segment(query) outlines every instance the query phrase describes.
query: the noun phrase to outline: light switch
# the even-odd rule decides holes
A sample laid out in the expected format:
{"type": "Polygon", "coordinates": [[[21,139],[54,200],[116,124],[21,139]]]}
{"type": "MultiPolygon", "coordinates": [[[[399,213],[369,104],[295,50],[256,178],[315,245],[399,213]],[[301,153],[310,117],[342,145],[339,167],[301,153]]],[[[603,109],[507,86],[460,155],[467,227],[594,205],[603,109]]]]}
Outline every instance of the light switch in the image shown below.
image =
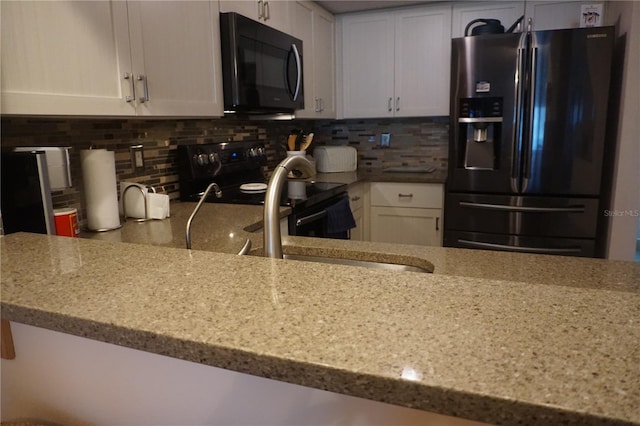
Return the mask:
{"type": "Polygon", "coordinates": [[[381,134],[380,145],[382,147],[390,147],[390,133],[383,133],[381,134]]]}
{"type": "Polygon", "coordinates": [[[133,145],[130,147],[131,155],[132,169],[144,169],[144,160],[143,145],[139,144],[140,145],[133,145]]]}

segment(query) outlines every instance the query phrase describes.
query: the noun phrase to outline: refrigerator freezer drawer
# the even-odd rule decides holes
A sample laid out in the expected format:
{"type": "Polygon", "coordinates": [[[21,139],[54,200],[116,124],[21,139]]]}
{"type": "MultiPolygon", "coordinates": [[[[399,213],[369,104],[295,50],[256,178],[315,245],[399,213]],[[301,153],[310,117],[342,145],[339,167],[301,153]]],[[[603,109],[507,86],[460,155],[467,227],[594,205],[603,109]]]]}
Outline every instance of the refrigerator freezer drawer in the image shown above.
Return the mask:
{"type": "Polygon", "coordinates": [[[583,238],[596,238],[599,199],[488,195],[447,193],[445,204],[445,232],[449,230],[540,237],[583,238]]]}
{"type": "Polygon", "coordinates": [[[472,248],[490,250],[506,251],[528,253],[571,256],[588,257],[595,257],[595,239],[550,238],[510,235],[490,234],[475,232],[456,232],[445,233],[444,243],[444,247],[472,248]]]}

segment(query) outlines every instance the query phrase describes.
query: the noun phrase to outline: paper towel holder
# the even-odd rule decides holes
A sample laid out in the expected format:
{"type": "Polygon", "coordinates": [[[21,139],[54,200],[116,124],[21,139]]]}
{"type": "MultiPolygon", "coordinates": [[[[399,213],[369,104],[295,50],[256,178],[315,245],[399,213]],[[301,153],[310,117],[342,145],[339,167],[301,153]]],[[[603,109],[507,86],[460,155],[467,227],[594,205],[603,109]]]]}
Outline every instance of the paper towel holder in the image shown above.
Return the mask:
{"type": "MultiPolygon", "coordinates": [[[[150,219],[148,216],[146,197],[145,193],[141,187],[137,185],[130,185],[125,188],[122,194],[122,199],[123,221],[126,222],[127,218],[127,212],[125,202],[126,198],[126,194],[129,189],[134,187],[138,189],[141,193],[144,201],[144,218],[135,218],[135,221],[140,222],[144,222],[150,219]]],[[[152,190],[155,194],[155,188],[151,187],[152,190]]]]}

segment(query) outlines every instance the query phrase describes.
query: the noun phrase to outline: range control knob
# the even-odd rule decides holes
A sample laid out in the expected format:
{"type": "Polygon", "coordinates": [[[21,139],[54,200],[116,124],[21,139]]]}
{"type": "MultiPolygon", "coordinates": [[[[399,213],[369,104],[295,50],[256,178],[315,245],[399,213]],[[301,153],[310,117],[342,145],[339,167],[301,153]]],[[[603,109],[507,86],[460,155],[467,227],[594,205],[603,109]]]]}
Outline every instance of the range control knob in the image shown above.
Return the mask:
{"type": "Polygon", "coordinates": [[[258,152],[257,148],[252,148],[247,151],[249,157],[254,158],[258,156],[258,152]]]}
{"type": "Polygon", "coordinates": [[[209,160],[207,155],[205,154],[200,154],[198,155],[197,156],[197,161],[198,165],[203,166],[209,163],[209,160]]]}
{"type": "Polygon", "coordinates": [[[215,153],[210,153],[208,157],[210,163],[213,164],[220,162],[219,156],[218,154],[214,152],[215,153]]]}
{"type": "Polygon", "coordinates": [[[258,155],[261,156],[266,156],[266,149],[263,147],[259,147],[258,150],[258,155]]]}

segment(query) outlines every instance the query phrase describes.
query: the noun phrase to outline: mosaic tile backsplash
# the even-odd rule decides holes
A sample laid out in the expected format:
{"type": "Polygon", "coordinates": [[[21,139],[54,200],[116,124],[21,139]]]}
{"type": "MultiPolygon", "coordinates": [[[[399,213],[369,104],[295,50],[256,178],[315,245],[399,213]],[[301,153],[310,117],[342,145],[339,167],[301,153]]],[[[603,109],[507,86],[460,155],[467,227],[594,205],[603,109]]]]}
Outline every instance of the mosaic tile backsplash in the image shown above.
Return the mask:
{"type": "Polygon", "coordinates": [[[270,170],[287,155],[284,144],[290,131],[295,128],[315,133],[314,145],[350,145],[358,148],[359,168],[370,170],[401,165],[418,166],[434,166],[439,169],[447,168],[448,121],[446,117],[428,118],[315,121],[311,120],[277,121],[255,121],[232,118],[161,120],[16,117],[1,117],[1,144],[3,149],[20,146],[71,146],[71,171],[73,187],[52,193],[54,208],[70,207],[78,209],[81,226],[85,224],[83,185],[80,163],[80,150],[91,147],[115,151],[117,182],[128,181],[152,186],[174,199],[179,198],[179,188],[177,162],[177,146],[183,144],[225,142],[252,140],[265,141],[270,170]],[[144,146],[144,169],[132,169],[130,146],[139,144],[144,146]],[[380,136],[383,132],[391,134],[389,147],[380,147],[380,136]]]}

